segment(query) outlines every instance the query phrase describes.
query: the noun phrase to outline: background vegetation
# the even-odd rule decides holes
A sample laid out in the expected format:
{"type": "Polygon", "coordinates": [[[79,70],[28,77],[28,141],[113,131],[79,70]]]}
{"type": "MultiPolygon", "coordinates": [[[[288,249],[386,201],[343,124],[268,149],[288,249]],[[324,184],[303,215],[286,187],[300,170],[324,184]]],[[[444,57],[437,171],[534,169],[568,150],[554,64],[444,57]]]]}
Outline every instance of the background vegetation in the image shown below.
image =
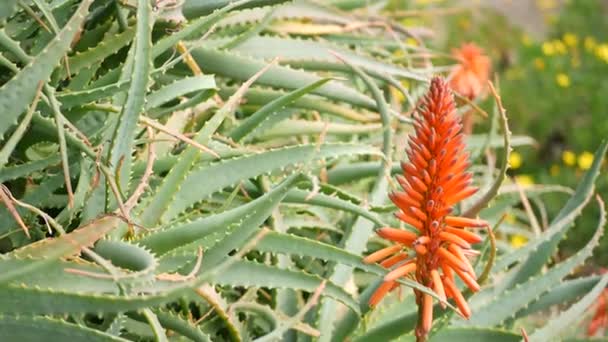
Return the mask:
{"type": "Polygon", "coordinates": [[[496,234],[485,233],[474,265],[484,287],[477,294],[465,293],[474,314],[467,322],[454,313],[452,304],[436,311],[432,340],[468,341],[475,340],[521,341],[522,329],[535,341],[589,337],[586,329],[608,277],[595,272],[606,256],[596,250],[605,226],[603,161],[607,146],[602,72],[606,66],[606,39],[599,35],[605,24],[598,2],[572,2],[557,16],[548,39],[536,42],[491,11],[440,14],[441,27],[435,27],[437,5],[450,9],[453,3],[432,1],[388,2],[333,0],[328,2],[268,0],[202,1],[9,0],[0,4],[0,183],[0,252],[0,333],[8,340],[132,341],[411,340],[418,316],[411,287],[436,297],[435,293],[408,278],[373,311],[366,303],[388,270],[362,262],[362,257],[386,245],[373,231],[384,226],[412,229],[397,221],[387,193],[397,187],[391,175],[399,173],[416,103],[427,89],[431,75],[448,75],[458,62],[449,51],[467,40],[484,47],[494,61],[501,97],[460,101],[460,113],[473,112],[478,123],[467,141],[479,194],[458,208],[489,221],[496,234]]]}

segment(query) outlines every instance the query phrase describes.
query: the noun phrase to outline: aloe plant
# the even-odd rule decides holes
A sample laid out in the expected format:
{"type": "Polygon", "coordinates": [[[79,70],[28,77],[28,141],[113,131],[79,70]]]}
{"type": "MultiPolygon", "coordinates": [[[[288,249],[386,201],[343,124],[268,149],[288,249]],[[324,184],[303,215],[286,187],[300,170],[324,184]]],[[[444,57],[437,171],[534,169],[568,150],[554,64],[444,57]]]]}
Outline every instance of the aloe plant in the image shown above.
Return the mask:
{"type": "MultiPolygon", "coordinates": [[[[400,141],[412,132],[411,113],[432,76],[451,70],[427,48],[401,43],[410,32],[394,22],[367,19],[359,2],[333,1],[331,6],[304,0],[185,1],[17,0],[0,4],[0,83],[0,157],[0,250],[0,331],[6,341],[54,339],[75,341],[176,340],[321,340],[326,341],[412,339],[417,316],[413,295],[390,296],[373,311],[366,303],[388,269],[364,263],[361,257],[383,245],[374,235],[374,229],[396,224],[388,195],[403,156],[400,141]]],[[[568,277],[593,252],[605,223],[603,202],[597,198],[601,211],[597,232],[577,254],[558,262],[551,259],[581,210],[593,199],[593,187],[607,146],[603,143],[581,185],[547,229],[516,251],[502,250],[492,234],[485,235],[477,268],[490,277],[480,292],[469,298],[473,314],[468,322],[455,317],[452,304],[437,312],[431,340],[521,340],[518,328],[526,318],[555,305],[580,300],[541,326],[526,326],[533,341],[555,339],[577,320],[608,283],[606,276],[568,277]]],[[[465,216],[479,216],[495,227],[504,213],[519,205],[520,197],[508,191],[502,192],[510,146],[530,144],[531,138],[511,135],[499,100],[490,133],[468,136],[466,143],[478,165],[484,162],[481,151],[500,156],[499,167],[474,167],[481,194],[459,208],[465,216]]],[[[438,299],[436,292],[405,277],[399,283],[438,299]]],[[[531,198],[553,188],[526,191],[531,198]]],[[[464,110],[479,107],[464,103],[464,110]]]]}

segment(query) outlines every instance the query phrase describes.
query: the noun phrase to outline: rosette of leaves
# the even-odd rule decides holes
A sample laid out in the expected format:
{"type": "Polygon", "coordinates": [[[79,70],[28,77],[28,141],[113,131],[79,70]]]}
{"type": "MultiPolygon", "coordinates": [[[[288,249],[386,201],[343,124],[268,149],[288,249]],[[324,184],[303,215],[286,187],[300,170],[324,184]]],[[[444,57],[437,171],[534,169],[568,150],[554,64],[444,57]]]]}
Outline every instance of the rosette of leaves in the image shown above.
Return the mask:
{"type": "MultiPolygon", "coordinates": [[[[411,129],[407,115],[431,74],[448,70],[450,66],[432,66],[432,50],[401,43],[409,35],[424,43],[426,31],[409,29],[382,19],[361,8],[348,12],[311,1],[244,0],[236,1],[195,1],[9,0],[0,5],[0,62],[2,70],[0,93],[0,173],[1,191],[0,330],[6,340],[54,339],[75,341],[174,340],[273,340],[362,338],[378,326],[357,324],[366,312],[365,296],[375,285],[368,285],[369,274],[384,275],[387,270],[362,263],[361,257],[375,228],[391,219],[386,192],[390,186],[387,175],[398,169],[399,149],[394,147],[395,135],[406,136],[411,129]],[[391,97],[390,87],[401,91],[405,102],[391,97]]],[[[469,137],[469,147],[479,150],[500,148],[503,140],[492,134],[469,137]]],[[[495,189],[505,172],[483,169],[489,190],[495,189]]],[[[504,267],[532,259],[538,247],[503,261],[504,267]]],[[[513,289],[524,286],[542,266],[512,278],[513,289]]],[[[446,331],[457,331],[466,336],[481,331],[477,328],[451,326],[446,331]]],[[[560,222],[570,222],[578,211],[570,203],[560,222]]],[[[435,295],[431,290],[405,280],[403,284],[435,295]]],[[[479,322],[475,325],[495,326],[512,316],[497,322],[479,322]]],[[[513,143],[529,143],[525,137],[513,137],[513,143]]],[[[588,198],[591,190],[584,190],[577,198],[588,198]]],[[[488,197],[474,202],[483,208],[488,197]]]]}

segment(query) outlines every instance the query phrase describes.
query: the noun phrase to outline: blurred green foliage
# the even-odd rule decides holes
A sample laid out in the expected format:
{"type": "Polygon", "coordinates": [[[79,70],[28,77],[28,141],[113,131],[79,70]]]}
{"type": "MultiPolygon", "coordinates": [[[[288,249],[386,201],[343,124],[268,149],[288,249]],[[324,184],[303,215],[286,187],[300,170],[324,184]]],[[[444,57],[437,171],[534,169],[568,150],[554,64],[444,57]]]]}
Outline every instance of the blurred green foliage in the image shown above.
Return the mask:
{"type": "MultiPolygon", "coordinates": [[[[608,96],[608,35],[608,7],[600,1],[566,1],[559,11],[536,1],[543,17],[537,19],[545,21],[548,25],[548,33],[543,39],[533,39],[534,35],[512,25],[506,16],[486,8],[479,8],[446,17],[442,22],[447,26],[445,32],[459,31],[460,35],[447,35],[444,44],[449,48],[459,46],[462,42],[473,41],[483,47],[492,58],[497,77],[500,81],[502,98],[509,113],[513,133],[530,135],[539,142],[536,148],[524,148],[517,150],[513,157],[519,165],[510,173],[523,183],[558,184],[573,187],[592,162],[591,152],[608,136],[608,96]]],[[[562,249],[564,255],[581,246],[591,232],[593,223],[582,217],[574,233],[569,236],[562,249]]],[[[553,194],[544,198],[548,216],[552,217],[566,197],[553,194]]],[[[603,246],[595,252],[595,260],[598,265],[608,266],[608,242],[604,239],[603,246]]],[[[608,179],[604,178],[597,183],[597,192],[604,197],[608,194],[608,179]]],[[[442,7],[456,6],[456,2],[443,1],[442,7]]],[[[479,122],[478,130],[487,129],[487,123],[479,122]]],[[[594,217],[591,213],[583,217],[594,217]]]]}

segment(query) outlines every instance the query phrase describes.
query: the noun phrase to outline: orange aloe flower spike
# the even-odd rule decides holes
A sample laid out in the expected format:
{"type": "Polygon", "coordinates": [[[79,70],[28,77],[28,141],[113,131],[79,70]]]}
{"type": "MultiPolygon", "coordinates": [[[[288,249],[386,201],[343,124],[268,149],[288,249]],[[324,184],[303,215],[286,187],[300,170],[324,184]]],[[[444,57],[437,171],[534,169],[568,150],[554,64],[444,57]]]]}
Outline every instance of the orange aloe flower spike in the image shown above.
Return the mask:
{"type": "MultiPolygon", "coordinates": [[[[417,232],[388,228],[378,229],[377,234],[384,238],[412,249],[416,256],[409,258],[402,250],[381,262],[384,267],[391,267],[404,260],[408,260],[406,264],[397,267],[386,275],[383,283],[371,297],[370,305],[376,305],[391,289],[401,277],[413,277],[419,283],[434,290],[442,298],[453,298],[463,316],[469,317],[470,311],[464,298],[454,284],[454,272],[473,290],[479,290],[474,271],[464,253],[474,254],[470,244],[481,242],[481,238],[475,234],[464,231],[464,227],[484,227],[488,224],[482,220],[452,216],[453,205],[475,193],[477,189],[472,186],[472,175],[466,171],[470,164],[469,155],[465,150],[465,140],[461,131],[462,127],[453,97],[445,81],[438,77],[431,79],[429,91],[423,99],[414,118],[415,133],[411,135],[405,153],[409,160],[401,165],[403,173],[395,178],[403,190],[392,193],[388,196],[399,209],[395,214],[398,219],[416,228],[417,232]],[[438,274],[440,267],[444,275],[438,274]]],[[[425,341],[433,320],[433,297],[414,289],[418,307],[419,320],[415,331],[418,341],[425,341]]],[[[379,261],[387,257],[388,248],[370,255],[367,260],[379,261]]]]}
{"type": "Polygon", "coordinates": [[[491,66],[490,60],[476,44],[468,43],[463,45],[458,49],[454,49],[451,54],[459,60],[460,64],[453,70],[450,76],[450,86],[453,90],[470,99],[474,99],[480,95],[484,89],[489,78],[491,66]]]}

